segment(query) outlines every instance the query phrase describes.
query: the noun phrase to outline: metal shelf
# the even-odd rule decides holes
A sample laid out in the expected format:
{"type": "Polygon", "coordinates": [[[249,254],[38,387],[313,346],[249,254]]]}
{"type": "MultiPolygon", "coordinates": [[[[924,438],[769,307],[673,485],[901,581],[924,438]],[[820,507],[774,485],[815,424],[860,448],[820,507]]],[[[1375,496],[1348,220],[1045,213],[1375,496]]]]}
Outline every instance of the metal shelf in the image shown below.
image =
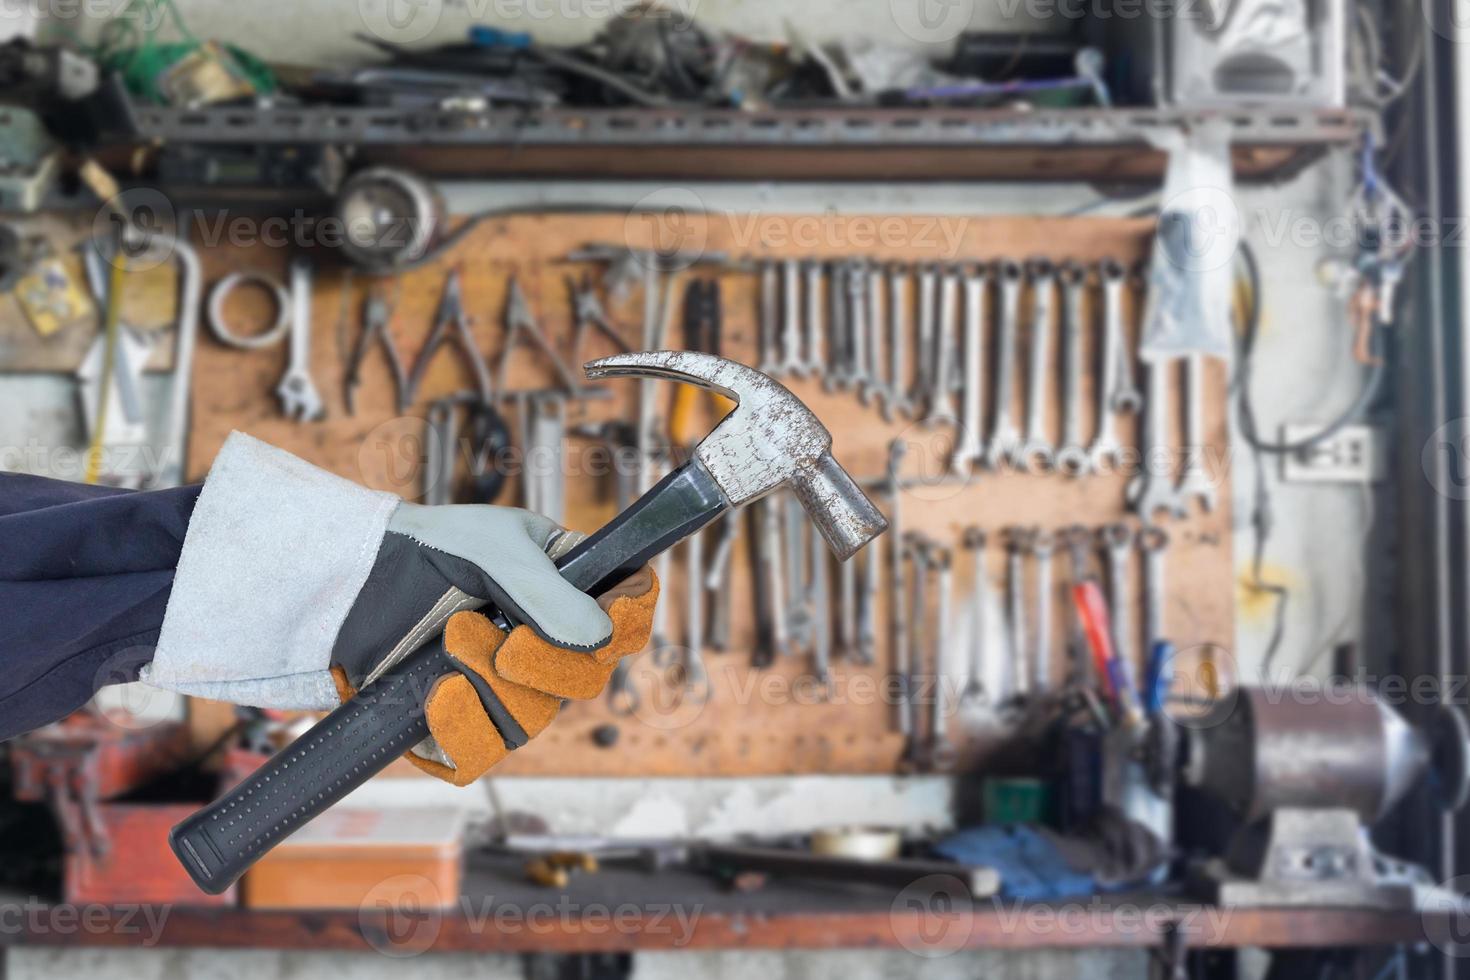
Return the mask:
{"type": "Polygon", "coordinates": [[[768,111],[612,109],[490,110],[481,112],[405,111],[368,108],[232,108],[176,109],[147,107],[134,110],[135,139],[143,143],[278,145],[328,144],[349,147],[364,158],[417,160],[422,168],[442,175],[499,173],[529,176],[762,177],[924,179],[1154,179],[1164,159],[1145,139],[1150,130],[1188,127],[1210,118],[1226,118],[1236,131],[1237,164],[1243,179],[1271,178],[1334,145],[1350,144],[1361,137],[1369,118],[1353,111],[1192,112],[1122,109],[789,109],[768,111]]]}

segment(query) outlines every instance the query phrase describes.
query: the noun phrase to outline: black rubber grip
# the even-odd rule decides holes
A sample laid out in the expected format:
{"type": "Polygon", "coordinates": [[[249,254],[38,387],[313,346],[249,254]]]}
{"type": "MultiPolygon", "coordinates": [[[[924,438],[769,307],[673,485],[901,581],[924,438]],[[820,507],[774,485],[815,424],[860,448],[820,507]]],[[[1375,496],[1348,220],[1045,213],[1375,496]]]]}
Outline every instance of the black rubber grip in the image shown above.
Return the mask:
{"type": "MultiPolygon", "coordinates": [[[[435,637],[277,754],[228,793],[173,827],[169,844],[187,872],[204,892],[218,895],[269,850],[429,735],[423,707],[436,679],[457,669],[443,653],[441,638],[435,637]]],[[[677,470],[558,562],[564,576],[585,593],[600,594],[643,566],[650,558],[707,524],[729,505],[704,468],[691,464],[677,470]]]]}

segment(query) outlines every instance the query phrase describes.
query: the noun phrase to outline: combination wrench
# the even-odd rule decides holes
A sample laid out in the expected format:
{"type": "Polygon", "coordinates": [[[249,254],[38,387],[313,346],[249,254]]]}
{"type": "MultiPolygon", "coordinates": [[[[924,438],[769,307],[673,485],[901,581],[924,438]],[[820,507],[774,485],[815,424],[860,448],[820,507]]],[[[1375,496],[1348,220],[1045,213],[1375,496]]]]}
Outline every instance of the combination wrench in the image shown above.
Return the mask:
{"type": "Polygon", "coordinates": [[[1045,414],[1049,399],[1048,382],[1050,375],[1050,341],[1055,299],[1055,269],[1047,260],[1035,260],[1029,264],[1033,301],[1029,348],[1029,364],[1026,400],[1026,431],[1019,458],[1021,468],[1031,472],[1049,470],[1055,467],[1055,449],[1047,436],[1045,414]]]}
{"type": "Polygon", "coordinates": [[[1165,511],[1170,517],[1183,518],[1187,512],[1176,494],[1171,472],[1167,430],[1168,410],[1168,377],[1177,362],[1173,360],[1151,361],[1145,366],[1148,390],[1143,428],[1143,451],[1141,455],[1141,471],[1130,480],[1127,494],[1131,505],[1145,523],[1151,522],[1158,511],[1165,511]]]}
{"type": "Polygon", "coordinates": [[[984,396],[984,351],[985,331],[988,318],[988,281],[983,269],[971,268],[964,277],[964,343],[962,415],[951,460],[951,471],[959,476],[968,476],[983,456],[983,437],[982,433],[984,396]]]}
{"type": "Polygon", "coordinates": [[[921,725],[918,700],[922,692],[923,659],[926,648],[925,621],[928,615],[926,587],[927,571],[927,544],[921,536],[914,532],[905,534],[905,557],[908,562],[912,580],[912,599],[910,608],[909,637],[909,673],[905,689],[905,710],[909,717],[908,746],[907,762],[916,764],[920,745],[921,725]]]}
{"type": "Polygon", "coordinates": [[[1128,273],[1121,264],[1113,260],[1107,260],[1099,267],[1103,286],[1107,356],[1113,360],[1109,400],[1114,413],[1135,414],[1142,408],[1142,397],[1133,379],[1133,358],[1124,321],[1124,294],[1128,284],[1128,273]]]}
{"type": "Polygon", "coordinates": [[[929,566],[936,576],[937,610],[932,660],[934,677],[933,698],[931,705],[928,762],[931,770],[943,770],[953,764],[954,750],[947,733],[946,668],[951,649],[951,636],[953,605],[953,580],[952,553],[948,548],[932,549],[929,558],[929,566]]]}
{"type": "Polygon", "coordinates": [[[907,596],[904,587],[904,550],[905,532],[903,527],[901,469],[906,447],[902,438],[890,441],[887,468],[887,493],[890,505],[889,517],[891,546],[889,550],[890,598],[889,636],[892,653],[892,669],[897,692],[897,727],[902,736],[912,736],[912,721],[908,706],[909,675],[911,670],[906,601],[907,596]]]}
{"type": "Polygon", "coordinates": [[[1010,527],[1005,530],[1005,544],[1007,551],[1007,613],[1011,658],[1011,692],[1014,700],[1023,700],[1030,691],[1030,673],[1027,666],[1027,642],[1024,571],[1024,556],[1029,544],[1030,533],[1026,528],[1010,527]]]}
{"type": "Polygon", "coordinates": [[[908,397],[916,412],[929,396],[933,385],[934,363],[934,348],[937,312],[936,291],[938,276],[937,266],[932,263],[927,263],[918,267],[918,322],[915,379],[908,397]]]}
{"type": "Polygon", "coordinates": [[[808,260],[803,265],[805,284],[804,293],[806,305],[805,325],[806,333],[806,370],[809,377],[824,377],[827,370],[824,336],[826,327],[823,303],[823,291],[824,267],[820,261],[808,260]]]}
{"type": "MultiPolygon", "coordinates": [[[[857,613],[857,634],[854,652],[854,663],[866,666],[874,664],[877,644],[877,605],[881,582],[881,547],[874,547],[880,540],[875,538],[865,549],[863,572],[864,578],[857,613]]],[[[820,612],[825,606],[818,606],[820,612]]]]}
{"type": "Polygon", "coordinates": [[[868,351],[867,273],[865,263],[855,260],[848,265],[846,280],[847,294],[847,325],[851,370],[849,378],[850,386],[856,389],[863,404],[867,404],[870,398],[871,370],[868,351]]]}
{"type": "Polygon", "coordinates": [[[1091,460],[1082,433],[1084,314],[1083,302],[1087,283],[1087,271],[1081,264],[1069,261],[1060,266],[1058,277],[1062,288],[1062,342],[1063,418],[1061,438],[1056,452],[1056,466],[1062,472],[1074,478],[1086,476],[1091,470],[1091,460]]]}
{"type": "Polygon", "coordinates": [[[995,407],[990,437],[986,450],[985,460],[988,468],[997,470],[1004,461],[1018,466],[1022,438],[1014,420],[1015,382],[1022,282],[1022,271],[1018,264],[1006,260],[998,266],[996,276],[999,284],[1000,324],[996,371],[995,407]]]}
{"type": "Polygon", "coordinates": [[[1036,593],[1034,607],[1035,638],[1033,660],[1034,673],[1033,690],[1039,695],[1045,694],[1050,688],[1050,679],[1053,583],[1053,557],[1055,540],[1051,531],[1039,530],[1032,537],[1031,550],[1035,561],[1036,593]]]}
{"type": "Polygon", "coordinates": [[[865,320],[867,331],[867,374],[860,394],[864,405],[876,400],[884,419],[891,418],[894,396],[894,384],[884,377],[885,365],[883,342],[885,315],[883,290],[885,273],[881,266],[875,263],[865,268],[867,287],[866,291],[865,320]]]}
{"type": "Polygon", "coordinates": [[[777,374],[780,369],[778,350],[778,325],[780,305],[779,271],[776,263],[770,259],[760,263],[760,283],[759,370],[766,374],[777,374]]]}
{"type": "Polygon", "coordinates": [[[1118,400],[1120,360],[1124,355],[1125,338],[1122,333],[1122,317],[1121,308],[1124,273],[1121,265],[1110,259],[1099,264],[1099,278],[1104,296],[1103,343],[1099,359],[1096,386],[1097,420],[1094,440],[1089,450],[1090,469],[1095,472],[1119,467],[1122,461],[1122,446],[1118,433],[1117,417],[1123,409],[1118,400]]]}
{"type": "Polygon", "coordinates": [[[823,385],[826,391],[847,390],[852,386],[855,372],[851,362],[852,354],[848,305],[849,297],[847,280],[848,267],[845,262],[833,261],[830,265],[827,320],[829,327],[828,345],[829,357],[828,369],[824,376],[823,385]]]}
{"type": "Polygon", "coordinates": [[[830,664],[832,651],[830,617],[830,598],[828,592],[828,570],[829,554],[820,535],[815,533],[810,535],[810,563],[812,610],[811,645],[813,673],[825,690],[829,689],[831,682],[830,664]]]}
{"type": "Polygon", "coordinates": [[[1144,630],[1146,655],[1151,659],[1156,644],[1165,638],[1164,625],[1164,613],[1166,597],[1165,570],[1165,554],[1171,540],[1166,530],[1155,525],[1145,525],[1138,535],[1138,546],[1143,556],[1144,596],[1144,630]]]}
{"type": "Polygon", "coordinates": [[[1112,625],[1114,651],[1125,670],[1130,670],[1135,656],[1132,597],[1129,590],[1129,558],[1134,542],[1133,532],[1127,524],[1115,523],[1104,528],[1101,533],[1108,560],[1109,578],[1109,611],[1112,625]]]}
{"type": "Polygon", "coordinates": [[[1191,500],[1198,499],[1205,513],[1213,512],[1217,504],[1218,491],[1205,470],[1205,448],[1203,431],[1204,391],[1204,355],[1192,354],[1186,357],[1186,365],[1184,409],[1185,439],[1183,471],[1175,495],[1180,510],[1186,510],[1191,500]]]}
{"type": "Polygon", "coordinates": [[[955,355],[959,329],[961,276],[957,266],[944,269],[939,282],[939,315],[932,374],[927,402],[928,410],[922,422],[927,427],[956,424],[957,420],[952,389],[955,366],[955,355]]]}
{"type": "Polygon", "coordinates": [[[884,421],[892,421],[895,412],[911,418],[914,406],[908,396],[906,352],[908,346],[909,282],[910,268],[896,261],[886,267],[889,297],[889,379],[890,398],[881,405],[884,421]]]}
{"type": "Polygon", "coordinates": [[[801,297],[800,293],[801,277],[800,262],[795,259],[786,259],[781,263],[783,312],[782,335],[782,356],[778,364],[778,373],[800,378],[806,377],[808,362],[802,357],[802,346],[801,297]]]}
{"type": "Polygon", "coordinates": [[[963,694],[963,700],[984,704],[986,698],[985,675],[986,664],[985,651],[988,624],[987,603],[988,597],[986,559],[987,534],[980,527],[970,527],[964,532],[963,547],[971,553],[972,565],[972,589],[971,602],[973,609],[968,678],[963,694]]]}

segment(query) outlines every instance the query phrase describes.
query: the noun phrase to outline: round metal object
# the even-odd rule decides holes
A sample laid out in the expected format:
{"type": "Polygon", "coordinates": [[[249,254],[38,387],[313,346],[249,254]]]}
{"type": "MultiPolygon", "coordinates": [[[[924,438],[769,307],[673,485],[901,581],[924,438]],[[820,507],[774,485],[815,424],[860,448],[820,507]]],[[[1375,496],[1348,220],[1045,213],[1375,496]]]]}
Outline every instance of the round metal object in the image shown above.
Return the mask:
{"type": "Polygon", "coordinates": [[[881,828],[841,827],[813,832],[810,845],[812,853],[825,856],[850,858],[862,860],[892,860],[899,856],[902,841],[900,833],[896,830],[881,828]]]}
{"type": "Polygon", "coordinates": [[[1436,800],[1443,809],[1449,812],[1461,810],[1470,798],[1470,722],[1459,707],[1447,703],[1437,706],[1426,730],[1430,748],[1430,769],[1436,800]]]}
{"type": "Polygon", "coordinates": [[[240,349],[253,350],[272,346],[283,338],[289,327],[290,303],[285,287],[277,280],[263,273],[247,272],[230,273],[218,281],[211,290],[208,300],[207,319],[211,331],[223,344],[240,349]],[[225,325],[224,306],[231,292],[244,285],[257,286],[269,294],[274,302],[277,313],[273,322],[266,330],[256,334],[243,336],[232,331],[225,325]]]}
{"type": "Polygon", "coordinates": [[[409,172],[386,167],[373,167],[353,175],[344,184],[338,196],[336,213],[341,225],[343,251],[351,262],[371,272],[382,273],[401,269],[424,257],[443,225],[444,209],[441,198],[430,184],[409,172]]]}

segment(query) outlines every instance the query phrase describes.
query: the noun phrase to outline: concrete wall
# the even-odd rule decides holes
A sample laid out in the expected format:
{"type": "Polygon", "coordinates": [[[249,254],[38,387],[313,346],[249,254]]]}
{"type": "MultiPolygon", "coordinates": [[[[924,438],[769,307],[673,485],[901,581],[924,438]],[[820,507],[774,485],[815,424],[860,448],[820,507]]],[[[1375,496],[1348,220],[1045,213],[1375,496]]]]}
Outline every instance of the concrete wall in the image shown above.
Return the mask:
{"type": "MultiPolygon", "coordinates": [[[[509,806],[541,811],[559,831],[615,830],[634,833],[801,829],[860,813],[870,821],[942,826],[950,819],[950,788],[936,779],[803,779],[744,781],[498,780],[497,787],[509,806]]],[[[1241,202],[1263,262],[1268,303],[1255,384],[1263,429],[1272,434],[1278,421],[1324,419],[1352,398],[1358,378],[1347,358],[1346,322],[1340,305],[1317,285],[1314,268],[1329,250],[1273,242],[1270,230],[1283,211],[1315,221],[1337,214],[1348,193],[1349,168],[1330,162],[1279,188],[1246,191],[1241,202]]],[[[1278,533],[1270,554],[1270,574],[1292,583],[1284,656],[1301,659],[1335,638],[1356,637],[1362,605],[1361,542],[1372,516],[1359,490],[1296,486],[1277,490],[1278,533]]],[[[638,976],[844,976],[855,980],[891,976],[1141,976],[1144,962],[1137,954],[988,954],[928,962],[903,953],[664,954],[638,957],[638,976]]],[[[916,182],[908,185],[702,185],[700,193],[712,207],[740,210],[962,213],[966,214],[1061,213],[1099,204],[1088,188],[974,187],[916,182]]],[[[316,976],[326,970],[351,979],[395,975],[401,970],[393,961],[369,955],[156,951],[108,953],[48,950],[11,952],[10,977],[316,976]]],[[[349,36],[366,22],[380,26],[384,0],[325,0],[321,3],[180,1],[195,33],[238,40],[275,59],[309,61],[355,56],[361,49],[349,36]]],[[[817,0],[799,4],[704,0],[696,9],[702,19],[764,37],[782,37],[788,22],[816,37],[855,33],[915,47],[942,43],[944,10],[962,10],[977,26],[1004,26],[1007,4],[933,4],[938,20],[913,24],[906,4],[871,0],[817,0]]],[[[69,379],[0,376],[0,446],[80,442],[69,379]]],[[[587,36],[599,25],[596,0],[524,0],[527,9],[553,12],[553,17],[513,17],[517,0],[469,0],[448,4],[425,0],[443,16],[421,40],[451,40],[470,20],[483,19],[559,42],[587,36]]],[[[452,188],[454,207],[467,210],[505,199],[637,201],[655,186],[582,184],[452,188]]],[[[484,808],[483,795],[414,782],[366,786],[358,798],[381,805],[436,803],[484,808]]],[[[1257,669],[1271,626],[1271,606],[1243,590],[1235,653],[1247,677],[1257,669]]],[[[428,976],[469,972],[519,976],[513,958],[423,957],[412,968],[428,976]]],[[[1251,462],[1236,453],[1238,564],[1246,577],[1251,462]]],[[[404,27],[403,37],[419,32],[421,25],[404,27]]]]}

